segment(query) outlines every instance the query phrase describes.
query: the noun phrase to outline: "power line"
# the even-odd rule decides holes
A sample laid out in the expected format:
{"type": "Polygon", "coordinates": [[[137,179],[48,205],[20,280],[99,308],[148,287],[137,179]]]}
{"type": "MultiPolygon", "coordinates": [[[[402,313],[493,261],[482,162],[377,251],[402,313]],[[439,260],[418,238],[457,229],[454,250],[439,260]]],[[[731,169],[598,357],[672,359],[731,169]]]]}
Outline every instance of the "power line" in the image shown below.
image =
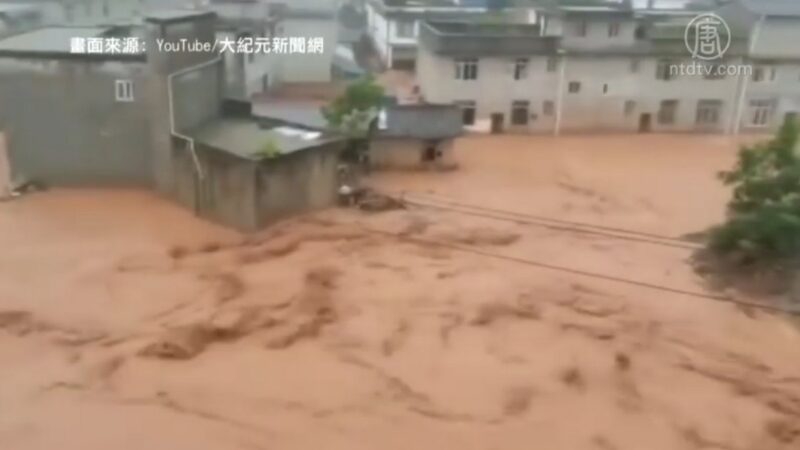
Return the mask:
{"type": "Polygon", "coordinates": [[[445,198],[423,193],[419,193],[403,191],[398,195],[401,199],[405,199],[409,194],[414,197],[427,198],[444,205],[472,209],[478,211],[503,214],[533,220],[576,227],[586,228],[619,233],[664,241],[668,241],[687,244],[694,244],[685,239],[628,229],[600,225],[589,223],[565,220],[519,212],[505,210],[477,205],[472,205],[445,198]]]}
{"type": "Polygon", "coordinates": [[[800,316],[800,309],[788,309],[763,303],[740,300],[722,295],[716,295],[693,291],[626,278],[614,276],[540,262],[523,258],[499,254],[461,245],[437,241],[430,239],[417,238],[409,236],[376,229],[360,224],[366,231],[376,234],[387,236],[403,241],[425,246],[436,246],[479,255],[549,270],[563,272],[581,276],[609,281],[675,294],[733,304],[741,306],[796,316],[800,316]]]}
{"type": "Polygon", "coordinates": [[[479,217],[510,221],[522,224],[541,227],[554,230],[581,234],[601,236],[609,238],[689,250],[699,250],[701,246],[685,241],[672,239],[641,237],[635,235],[640,233],[625,232],[633,235],[625,236],[617,233],[623,233],[619,231],[611,232],[602,231],[605,227],[583,224],[575,226],[555,224],[544,222],[547,220],[559,222],[553,219],[525,219],[523,214],[519,214],[520,217],[506,217],[502,215],[517,215],[517,213],[509,212],[504,212],[500,215],[490,212],[465,211],[458,208],[469,208],[481,211],[482,207],[464,206],[443,206],[430,203],[411,200],[404,197],[403,201],[408,204],[479,217]],[[597,228],[597,230],[590,229],[597,228]]]}

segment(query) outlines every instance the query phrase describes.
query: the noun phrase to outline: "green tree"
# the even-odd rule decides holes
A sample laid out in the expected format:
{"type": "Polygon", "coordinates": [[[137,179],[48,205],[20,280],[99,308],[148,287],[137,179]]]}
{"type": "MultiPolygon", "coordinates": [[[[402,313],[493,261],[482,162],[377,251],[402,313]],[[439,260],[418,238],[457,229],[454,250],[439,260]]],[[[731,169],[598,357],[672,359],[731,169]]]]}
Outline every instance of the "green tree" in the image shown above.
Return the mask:
{"type": "Polygon", "coordinates": [[[372,121],[381,105],[384,97],[384,90],[370,75],[349,85],[343,94],[336,98],[328,105],[322,108],[322,113],[331,128],[349,135],[360,134],[366,134],[372,121]]]}
{"type": "Polygon", "coordinates": [[[719,174],[724,183],[733,187],[733,196],[728,206],[729,213],[727,222],[712,230],[710,244],[712,250],[724,254],[737,254],[745,262],[755,262],[800,256],[800,157],[798,153],[798,127],[794,121],[786,121],[772,140],[740,149],[735,169],[719,174]]]}

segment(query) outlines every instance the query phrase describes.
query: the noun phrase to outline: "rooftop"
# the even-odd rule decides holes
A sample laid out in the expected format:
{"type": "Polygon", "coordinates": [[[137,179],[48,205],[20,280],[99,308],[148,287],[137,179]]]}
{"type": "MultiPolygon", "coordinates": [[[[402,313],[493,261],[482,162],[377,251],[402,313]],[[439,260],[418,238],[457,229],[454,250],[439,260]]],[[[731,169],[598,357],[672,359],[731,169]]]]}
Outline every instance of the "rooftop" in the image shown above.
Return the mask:
{"type": "Polygon", "coordinates": [[[540,26],[533,24],[490,23],[470,22],[434,22],[427,23],[434,31],[440,34],[457,35],[482,36],[540,36],[540,26]]]}
{"type": "Polygon", "coordinates": [[[253,104],[254,113],[256,116],[281,122],[292,123],[305,127],[315,129],[323,129],[327,128],[327,122],[321,113],[321,109],[326,103],[313,100],[268,98],[253,104]]]}
{"type": "Polygon", "coordinates": [[[454,138],[463,134],[462,113],[461,108],[455,105],[427,104],[410,104],[408,105],[395,105],[384,108],[378,115],[378,135],[385,137],[393,137],[402,138],[406,137],[422,139],[445,139],[454,138]]]}
{"type": "Polygon", "coordinates": [[[160,23],[170,23],[186,21],[206,17],[216,17],[215,13],[211,11],[188,9],[156,9],[158,10],[149,11],[145,17],[145,20],[149,22],[160,23]]]}
{"type": "Polygon", "coordinates": [[[315,132],[287,126],[272,128],[265,128],[252,118],[222,118],[211,122],[192,133],[192,137],[199,143],[230,153],[245,159],[258,160],[264,158],[258,154],[268,142],[273,142],[279,150],[281,155],[287,155],[295,152],[313,148],[328,143],[339,141],[340,137],[332,136],[327,136],[320,132],[315,132]]]}
{"type": "Polygon", "coordinates": [[[768,16],[787,17],[800,17],[800,1],[796,0],[739,0],[744,7],[751,11],[760,15],[768,16]]]}
{"type": "Polygon", "coordinates": [[[434,22],[425,22],[421,28],[420,39],[421,43],[435,53],[456,56],[474,57],[495,55],[500,56],[506,56],[540,54],[552,54],[558,51],[560,38],[556,36],[541,36],[538,25],[530,24],[507,24],[460,22],[434,22]]]}
{"type": "Polygon", "coordinates": [[[94,59],[140,59],[145,56],[143,52],[133,53],[87,53],[73,52],[71,47],[72,39],[77,38],[85,39],[112,36],[120,38],[128,36],[136,36],[129,27],[71,26],[51,26],[37,29],[23,33],[10,36],[0,41],[0,56],[28,57],[41,58],[61,58],[68,57],[94,59]]]}

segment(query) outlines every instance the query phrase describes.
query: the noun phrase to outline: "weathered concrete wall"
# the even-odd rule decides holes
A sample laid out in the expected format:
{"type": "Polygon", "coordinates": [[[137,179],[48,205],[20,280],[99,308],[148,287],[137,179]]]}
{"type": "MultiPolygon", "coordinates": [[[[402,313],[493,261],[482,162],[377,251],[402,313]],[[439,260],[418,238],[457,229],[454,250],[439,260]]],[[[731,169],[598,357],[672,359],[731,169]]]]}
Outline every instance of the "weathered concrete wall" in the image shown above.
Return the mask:
{"type": "Polygon", "coordinates": [[[27,177],[51,184],[72,185],[149,185],[151,180],[151,152],[147,137],[150,133],[146,69],[144,63],[126,62],[91,62],[71,60],[43,60],[3,58],[0,62],[0,127],[6,131],[13,176],[27,177]],[[115,96],[115,80],[132,80],[134,101],[116,101],[115,96]]]}
{"type": "Polygon", "coordinates": [[[506,128],[510,130],[510,118],[513,101],[529,101],[531,118],[528,126],[523,129],[514,127],[513,131],[550,133],[555,125],[555,108],[549,111],[544,108],[547,101],[555,105],[557,98],[559,70],[548,71],[548,56],[530,56],[528,64],[528,76],[521,80],[514,80],[513,73],[514,58],[480,58],[478,80],[456,80],[454,76],[455,72],[455,60],[432,54],[422,46],[418,51],[417,73],[421,92],[426,101],[434,103],[443,103],[473,101],[476,107],[476,121],[488,120],[492,114],[504,114],[506,128]]]}
{"type": "Polygon", "coordinates": [[[281,35],[290,38],[294,37],[317,38],[322,38],[324,43],[323,53],[290,54],[277,56],[281,59],[281,65],[279,77],[279,82],[329,82],[332,77],[332,66],[338,38],[338,26],[335,18],[327,19],[305,18],[294,18],[290,17],[281,22],[282,31],[281,35]]]}
{"type": "Polygon", "coordinates": [[[784,61],[756,60],[748,62],[755,68],[761,68],[764,72],[766,78],[761,81],[756,81],[751,77],[748,81],[741,121],[742,129],[748,131],[767,132],[776,130],[782,123],[787,113],[800,113],[800,76],[800,62],[794,61],[784,61]],[[770,101],[775,105],[764,127],[754,123],[755,109],[750,104],[754,101],[770,101]],[[774,69],[775,79],[773,79],[771,74],[774,69]]]}
{"type": "Polygon", "coordinates": [[[196,149],[197,157],[202,168],[203,178],[199,177],[191,154],[185,147],[174,150],[174,167],[176,168],[175,195],[178,201],[186,207],[191,208],[200,216],[224,225],[245,231],[252,231],[258,228],[256,201],[256,163],[235,156],[222,151],[201,146],[196,149]]]}
{"type": "Polygon", "coordinates": [[[454,140],[450,139],[438,142],[430,142],[418,139],[404,138],[377,138],[370,143],[369,156],[370,166],[378,170],[451,170],[457,167],[454,151],[454,140]],[[426,149],[434,147],[434,161],[424,161],[426,149]]]}
{"type": "Polygon", "coordinates": [[[327,207],[335,204],[337,200],[339,153],[342,145],[337,143],[316,149],[308,149],[284,156],[275,160],[262,162],[258,168],[257,179],[258,192],[257,196],[258,214],[258,222],[261,226],[284,217],[311,209],[327,207]]]}
{"type": "Polygon", "coordinates": [[[162,39],[166,42],[177,42],[184,38],[189,41],[213,42],[215,35],[215,17],[202,18],[174,23],[147,22],[148,71],[152,81],[149,83],[151,128],[150,141],[153,151],[152,169],[157,190],[168,195],[175,195],[175,184],[172,152],[170,94],[170,75],[183,70],[220,59],[219,63],[213,64],[196,71],[172,77],[172,82],[176,132],[185,131],[203,123],[219,114],[224,87],[223,65],[218,52],[174,52],[158,51],[157,39],[162,39]]]}
{"type": "MultiPolygon", "coordinates": [[[[633,132],[638,130],[642,114],[650,114],[651,130],[659,132],[725,132],[730,130],[735,119],[740,79],[732,74],[721,79],[706,79],[701,74],[685,75],[666,81],[656,78],[659,57],[574,55],[558,58],[554,70],[548,71],[548,55],[535,55],[528,57],[528,73],[524,79],[515,80],[513,74],[514,58],[483,57],[479,59],[478,79],[474,80],[455,80],[455,59],[434,54],[422,46],[418,55],[418,78],[424,99],[436,103],[475,102],[477,122],[487,122],[493,114],[502,114],[504,129],[509,132],[551,133],[555,131],[560,96],[561,100],[561,132],[633,132]],[[713,100],[722,103],[718,122],[712,126],[697,125],[697,107],[700,100],[713,100]],[[525,126],[512,126],[511,121],[512,104],[516,101],[529,101],[529,124],[525,126]],[[679,103],[673,123],[659,123],[658,113],[663,100],[675,100],[679,103]],[[570,82],[579,84],[578,92],[570,92],[570,82]],[[633,108],[626,111],[626,102],[633,102],[633,108]],[[564,77],[560,79],[563,64],[564,77]],[[553,108],[544,108],[547,102],[553,108]]],[[[798,65],[784,64],[778,66],[779,76],[775,82],[751,85],[748,96],[775,99],[777,104],[776,117],[797,109],[800,104],[800,83],[796,83],[798,65]]],[[[671,60],[671,64],[688,66],[697,62],[688,58],[671,60]]],[[[724,62],[731,65],[742,64],[741,58],[730,58],[724,62]]]]}

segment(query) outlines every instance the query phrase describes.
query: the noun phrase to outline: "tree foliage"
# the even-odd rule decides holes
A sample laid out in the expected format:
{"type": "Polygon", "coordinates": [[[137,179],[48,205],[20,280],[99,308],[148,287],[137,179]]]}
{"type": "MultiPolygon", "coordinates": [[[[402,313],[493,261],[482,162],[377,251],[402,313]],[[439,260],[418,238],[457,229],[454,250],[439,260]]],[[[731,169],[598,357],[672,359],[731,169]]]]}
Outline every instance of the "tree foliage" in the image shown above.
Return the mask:
{"type": "Polygon", "coordinates": [[[328,105],[322,109],[322,113],[331,128],[338,130],[348,135],[365,134],[383,101],[384,95],[384,89],[375,82],[373,78],[368,76],[349,85],[343,94],[336,98],[328,105]]]}
{"type": "Polygon", "coordinates": [[[738,161],[733,170],[721,173],[720,177],[724,183],[733,187],[733,197],[728,206],[729,213],[727,222],[711,231],[711,249],[723,254],[735,254],[750,262],[800,256],[800,157],[798,153],[798,128],[794,121],[785,122],[773,140],[740,149],[738,161]]]}

